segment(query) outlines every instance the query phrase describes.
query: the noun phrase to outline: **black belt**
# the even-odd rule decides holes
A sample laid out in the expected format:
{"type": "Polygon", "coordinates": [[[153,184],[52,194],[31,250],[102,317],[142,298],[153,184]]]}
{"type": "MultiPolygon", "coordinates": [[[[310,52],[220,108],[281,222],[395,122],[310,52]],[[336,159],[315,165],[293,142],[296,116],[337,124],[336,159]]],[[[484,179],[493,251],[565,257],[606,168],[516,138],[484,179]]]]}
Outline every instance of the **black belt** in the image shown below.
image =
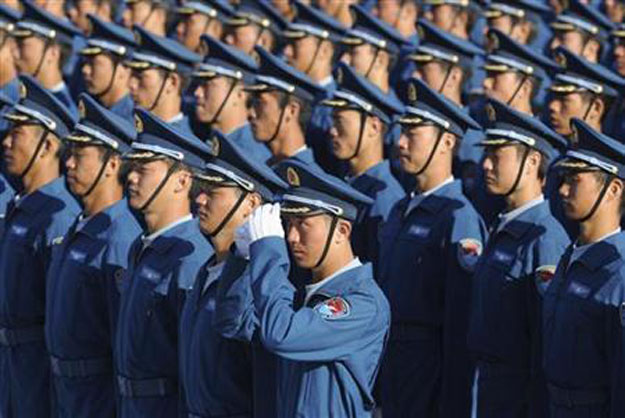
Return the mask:
{"type": "Polygon", "coordinates": [[[569,407],[593,405],[606,403],[608,400],[608,396],[606,391],[597,389],[572,389],[574,390],[560,388],[551,384],[548,384],[549,393],[551,402],[557,405],[569,407]]]}
{"type": "Polygon", "coordinates": [[[149,397],[167,397],[176,393],[177,393],[177,384],[170,379],[166,378],[142,379],[131,379],[118,375],[117,380],[120,395],[124,397],[134,398],[149,397]]]}
{"type": "Polygon", "coordinates": [[[109,357],[78,360],[64,360],[50,355],[50,361],[52,373],[56,376],[60,377],[75,378],[87,377],[91,376],[112,374],[112,359],[109,357]]]}
{"type": "Polygon", "coordinates": [[[44,329],[43,325],[36,325],[31,327],[17,328],[13,329],[9,328],[0,328],[0,345],[10,347],[28,343],[36,342],[44,340],[44,329]]]}

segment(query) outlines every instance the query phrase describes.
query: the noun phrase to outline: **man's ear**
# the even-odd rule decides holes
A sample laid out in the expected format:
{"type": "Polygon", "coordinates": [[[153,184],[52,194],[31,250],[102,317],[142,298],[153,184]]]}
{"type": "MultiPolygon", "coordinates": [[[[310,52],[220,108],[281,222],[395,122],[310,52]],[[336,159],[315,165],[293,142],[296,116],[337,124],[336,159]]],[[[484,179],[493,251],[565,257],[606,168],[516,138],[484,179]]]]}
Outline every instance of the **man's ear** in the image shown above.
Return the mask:
{"type": "Polygon", "coordinates": [[[334,242],[337,244],[341,244],[345,242],[349,242],[351,238],[352,226],[351,222],[347,221],[343,219],[339,219],[336,226],[334,234],[334,242]]]}

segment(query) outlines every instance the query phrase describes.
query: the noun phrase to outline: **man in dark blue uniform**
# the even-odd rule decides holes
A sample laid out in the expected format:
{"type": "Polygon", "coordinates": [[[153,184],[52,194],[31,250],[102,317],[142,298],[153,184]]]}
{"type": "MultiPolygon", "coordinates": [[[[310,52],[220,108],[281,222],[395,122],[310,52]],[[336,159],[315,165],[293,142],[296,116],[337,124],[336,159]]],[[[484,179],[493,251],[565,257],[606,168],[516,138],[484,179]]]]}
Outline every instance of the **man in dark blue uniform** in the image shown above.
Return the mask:
{"type": "Polygon", "coordinates": [[[221,277],[238,280],[246,269],[247,261],[240,257],[230,256],[236,229],[248,218],[252,211],[264,202],[272,202],[276,193],[288,187],[265,163],[256,160],[223,135],[215,134],[211,141],[213,158],[195,176],[199,191],[196,200],[201,231],[209,236],[216,253],[200,270],[194,287],[187,298],[181,317],[180,370],[190,417],[234,416],[239,417],[265,417],[276,416],[261,407],[275,396],[275,379],[270,379],[273,384],[265,385],[270,376],[261,374],[261,366],[254,364],[261,360],[253,354],[249,342],[222,337],[217,331],[226,324],[231,324],[230,320],[219,314],[221,309],[228,309],[218,297],[218,291],[222,288],[221,277]]]}
{"type": "Polygon", "coordinates": [[[66,165],[68,182],[71,190],[82,202],[84,211],[74,222],[62,244],[55,247],[47,277],[46,310],[45,331],[53,378],[53,397],[58,417],[110,417],[115,415],[116,394],[113,375],[112,345],[119,304],[119,288],[127,265],[130,246],[142,231],[123,196],[122,160],[121,153],[128,151],[135,136],[134,125],[105,109],[89,96],[83,95],[79,100],[78,107],[81,118],[70,135],[65,137],[69,147],[66,165]]]}
{"type": "Polygon", "coordinates": [[[404,107],[400,101],[387,95],[350,67],[342,64],[336,73],[341,74],[339,88],[328,99],[321,102],[333,109],[333,127],[330,132],[329,140],[334,154],[337,159],[346,163],[348,167],[348,181],[355,189],[368,196],[373,200],[373,204],[364,210],[352,234],[352,245],[356,255],[378,267],[377,259],[379,254],[378,237],[378,230],[387,219],[393,207],[405,194],[400,184],[392,175],[389,161],[385,159],[383,154],[384,136],[395,117],[403,113],[404,107]]]}
{"type": "Polygon", "coordinates": [[[139,47],[125,63],[132,71],[129,87],[133,99],[136,105],[146,109],[159,118],[170,124],[186,135],[193,135],[188,117],[182,113],[182,95],[186,88],[187,78],[191,74],[194,65],[200,62],[201,57],[190,51],[177,42],[171,39],[155,35],[139,27],[135,27],[135,32],[139,42],[139,47]]]}
{"type": "Polygon", "coordinates": [[[0,245],[0,417],[46,417],[50,416],[49,377],[49,362],[44,341],[45,285],[46,272],[50,264],[53,248],[61,244],[68,229],[80,211],[80,207],[65,187],[65,180],[60,174],[61,139],[70,132],[75,121],[65,106],[33,78],[22,76],[20,88],[22,99],[3,116],[13,122],[9,132],[2,142],[6,172],[20,181],[23,187],[8,206],[4,222],[4,230],[0,245]]]}
{"type": "Polygon", "coordinates": [[[566,146],[566,141],[539,121],[500,102],[493,100],[486,106],[492,121],[481,144],[485,149],[483,168],[486,187],[489,193],[505,198],[506,208],[498,217],[491,230],[489,240],[474,275],[470,326],[468,339],[469,347],[477,356],[477,418],[534,418],[547,417],[546,387],[542,370],[541,312],[543,295],[555,271],[556,266],[569,243],[567,233],[551,213],[549,203],[543,196],[543,187],[550,164],[566,146]]]}
{"type": "Polygon", "coordinates": [[[95,17],[90,16],[92,30],[86,46],[80,52],[83,57],[82,72],[83,79],[88,93],[97,99],[99,103],[119,116],[129,120],[133,118],[134,103],[130,95],[129,84],[131,70],[124,65],[124,61],[130,58],[133,50],[137,46],[132,32],[122,27],[95,17]]]}
{"type": "Polygon", "coordinates": [[[255,310],[258,314],[260,339],[266,348],[279,356],[279,398],[277,417],[309,416],[314,417],[362,417],[371,415],[374,407],[372,392],[388,333],[390,318],[388,302],[376,283],[371,264],[362,264],[353,253],[350,242],[352,225],[358,217],[359,207],[372,203],[369,199],[340,180],[294,160],[280,166],[291,187],[282,197],[282,204],[263,205],[252,214],[235,239],[237,249],[250,255],[251,283],[255,310]],[[295,308],[295,290],[288,278],[290,266],[287,242],[297,266],[311,271],[313,280],[306,290],[303,306],[295,308]],[[281,211],[285,221],[286,233],[282,226],[281,211]]]}
{"type": "Polygon", "coordinates": [[[600,62],[602,54],[602,49],[607,40],[609,33],[614,27],[613,23],[604,15],[600,11],[583,0],[569,0],[566,12],[557,14],[554,21],[549,24],[554,32],[554,36],[550,42],[549,47],[553,52],[558,47],[562,47],[579,57],[594,63],[600,62]]]}
{"type": "Polygon", "coordinates": [[[486,229],[478,214],[462,192],[462,185],[452,175],[453,152],[468,127],[478,125],[464,111],[419,80],[411,80],[407,97],[411,100],[399,122],[404,130],[398,146],[403,171],[416,178],[417,187],[411,194],[397,203],[379,233],[381,285],[390,300],[393,317],[391,336],[382,377],[382,388],[384,415],[391,417],[467,417],[470,411],[473,368],[466,342],[472,275],[486,239],[486,229]]]}
{"type": "Polygon", "coordinates": [[[27,74],[35,78],[69,109],[76,118],[77,110],[67,85],[63,79],[62,66],[70,55],[74,37],[82,35],[80,30],[71,24],[68,20],[55,16],[36,6],[29,0],[23,1],[24,11],[22,17],[17,23],[12,35],[17,41],[17,53],[16,64],[20,74],[27,74]]]}
{"type": "Polygon", "coordinates": [[[191,214],[190,195],[192,184],[192,170],[203,167],[208,148],[197,139],[184,134],[142,109],[138,109],[135,120],[138,136],[126,158],[133,163],[128,178],[129,206],[143,214],[147,232],[134,242],[130,250],[128,269],[122,280],[122,294],[114,348],[114,354],[120,403],[119,416],[123,418],[134,417],[174,417],[184,414],[184,405],[179,405],[180,393],[178,389],[178,321],[187,293],[193,286],[199,269],[214,254],[211,245],[202,234],[191,214]]]}
{"type": "Polygon", "coordinates": [[[258,161],[263,162],[267,161],[272,155],[265,145],[255,141],[248,119],[248,111],[247,107],[248,95],[245,90],[245,86],[252,83],[254,73],[259,69],[253,59],[239,50],[206,36],[201,37],[210,51],[192,75],[197,85],[194,94],[197,101],[195,112],[196,118],[201,124],[205,124],[208,138],[211,130],[225,135],[241,149],[244,149],[258,161]]]}
{"type": "Polygon", "coordinates": [[[560,189],[567,217],[579,223],[580,234],[574,244],[569,247],[559,263],[554,277],[545,295],[543,314],[544,366],[549,391],[550,413],[552,418],[615,418],[625,416],[625,253],[625,234],[621,233],[620,224],[623,211],[625,172],[625,145],[596,131],[576,118],[572,124],[576,132],[577,147],[569,149],[559,165],[563,170],[563,183],[560,189]]]}
{"type": "Polygon", "coordinates": [[[255,139],[268,147],[272,155],[266,164],[273,166],[286,159],[297,159],[306,163],[316,166],[312,150],[308,148],[306,144],[305,131],[312,104],[318,98],[324,96],[324,90],[305,74],[291,67],[282,60],[261,48],[257,47],[257,53],[260,59],[260,67],[253,84],[245,88],[251,95],[249,117],[251,127],[255,139]]]}

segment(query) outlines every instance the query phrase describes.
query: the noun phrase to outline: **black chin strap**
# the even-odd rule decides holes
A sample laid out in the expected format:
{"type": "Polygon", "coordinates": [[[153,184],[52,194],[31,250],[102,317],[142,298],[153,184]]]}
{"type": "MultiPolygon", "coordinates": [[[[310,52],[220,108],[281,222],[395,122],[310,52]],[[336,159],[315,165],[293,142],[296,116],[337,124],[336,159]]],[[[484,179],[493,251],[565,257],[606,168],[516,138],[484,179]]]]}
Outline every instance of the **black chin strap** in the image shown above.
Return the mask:
{"type": "Polygon", "coordinates": [[[47,39],[44,44],[44,48],[40,58],[39,62],[35,71],[33,74],[33,78],[37,78],[40,71],[43,65],[44,59],[50,45],[50,41],[51,40],[47,39]]]}
{"type": "Polygon", "coordinates": [[[48,129],[44,129],[44,131],[41,135],[38,143],[35,150],[28,163],[27,166],[18,177],[21,179],[31,170],[36,160],[38,155],[42,148],[49,133],[48,129]]]}
{"type": "Polygon", "coordinates": [[[423,173],[428,167],[432,161],[444,133],[444,132],[441,128],[441,130],[438,135],[436,141],[428,158],[426,162],[421,169],[417,171],[413,176],[417,176],[423,173]]]}
{"type": "Polygon", "coordinates": [[[213,237],[217,236],[228,223],[233,216],[244,201],[248,193],[245,189],[241,194],[237,201],[224,218],[221,222],[215,229],[213,232],[209,233],[210,236],[213,237]]]}
{"type": "Polygon", "coordinates": [[[165,176],[150,197],[138,210],[141,212],[145,211],[158,195],[165,185],[171,176],[179,166],[179,164],[176,160],[169,168],[165,176]]]}
{"type": "Polygon", "coordinates": [[[103,160],[103,162],[97,175],[94,181],[87,191],[83,194],[81,196],[82,198],[86,197],[93,192],[93,191],[99,182],[104,173],[104,172],[109,161],[113,154],[113,152],[111,149],[107,148],[103,160]]]}
{"type": "Polygon", "coordinates": [[[523,85],[527,79],[527,75],[523,75],[523,77],[522,79],[516,88],[514,92],[511,97],[510,97],[506,103],[508,105],[510,105],[516,97],[523,85]]]}
{"type": "Polygon", "coordinates": [[[451,33],[451,32],[460,13],[460,9],[458,7],[454,7],[454,12],[452,20],[451,18],[451,23],[447,29],[446,28],[446,32],[451,33]]]}
{"type": "Polygon", "coordinates": [[[314,65],[320,51],[323,40],[318,38],[315,38],[318,40],[313,57],[308,67],[304,72],[304,73],[308,75],[312,69],[314,65]]]}
{"type": "Polygon", "coordinates": [[[248,55],[250,55],[251,56],[254,51],[255,47],[258,43],[260,39],[266,28],[263,26],[257,24],[257,25],[259,28],[258,35],[257,35],[255,40],[250,51],[248,51],[248,55]]]}
{"type": "Polygon", "coordinates": [[[287,104],[283,106],[281,110],[279,119],[278,124],[273,134],[268,141],[265,141],[265,144],[268,144],[274,141],[277,137],[281,129],[283,122],[284,117],[288,103],[287,104]]]}
{"type": "Polygon", "coordinates": [[[592,108],[593,103],[594,105],[595,98],[593,94],[593,98],[590,101],[589,105],[588,105],[583,117],[582,120],[585,122],[592,108]]]}
{"type": "Polygon", "coordinates": [[[349,161],[357,157],[360,152],[362,141],[364,135],[364,131],[366,124],[367,115],[363,114],[365,113],[361,111],[358,112],[360,119],[360,121],[359,134],[355,150],[353,154],[348,158],[342,160],[345,161],[349,161]]]}
{"type": "Polygon", "coordinates": [[[506,193],[502,196],[506,197],[512,194],[517,188],[521,180],[525,165],[530,152],[530,147],[525,146],[525,149],[521,162],[516,178],[516,179],[512,186],[507,193],[506,193]]]}
{"type": "Polygon", "coordinates": [[[322,264],[326,257],[329,251],[332,240],[336,227],[338,223],[338,217],[334,216],[333,215],[332,219],[327,238],[325,244],[324,249],[320,258],[313,268],[314,269],[318,268],[322,264]]]}
{"type": "Polygon", "coordinates": [[[451,74],[452,68],[453,70],[453,66],[452,64],[448,64],[449,66],[447,70],[444,78],[442,83],[437,92],[442,94],[442,92],[451,74]]]}
{"type": "Polygon", "coordinates": [[[375,65],[375,63],[378,57],[380,50],[380,48],[376,47],[375,53],[372,61],[369,67],[369,68],[365,74],[365,78],[368,78],[370,73],[373,69],[375,65]]]}
{"type": "Polygon", "coordinates": [[[600,193],[588,214],[575,222],[581,223],[585,222],[593,216],[598,208],[606,193],[610,184],[615,177],[613,174],[610,174],[605,181],[605,182],[600,193]]]}
{"type": "Polygon", "coordinates": [[[222,102],[216,113],[208,123],[209,125],[213,125],[217,121],[219,117],[235,88],[237,83],[237,81],[233,79],[233,81],[224,100],[222,102]]]}
{"type": "Polygon", "coordinates": [[[169,72],[164,77],[157,95],[151,106],[149,107],[148,111],[153,111],[153,110],[158,104],[165,87],[165,85],[169,76],[169,72]]]}
{"type": "Polygon", "coordinates": [[[111,89],[115,80],[118,67],[120,63],[116,58],[112,58],[114,62],[114,68],[109,82],[107,87],[102,91],[93,95],[97,98],[100,98],[107,94],[111,89]]]}

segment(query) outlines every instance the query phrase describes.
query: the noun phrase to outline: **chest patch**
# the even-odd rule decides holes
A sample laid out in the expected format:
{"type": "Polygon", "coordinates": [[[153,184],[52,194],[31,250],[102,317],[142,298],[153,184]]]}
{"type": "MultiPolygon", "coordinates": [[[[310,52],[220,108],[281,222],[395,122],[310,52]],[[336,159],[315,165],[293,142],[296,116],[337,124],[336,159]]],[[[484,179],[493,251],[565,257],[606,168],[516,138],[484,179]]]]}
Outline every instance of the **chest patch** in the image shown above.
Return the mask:
{"type": "Polygon", "coordinates": [[[11,232],[14,236],[19,237],[24,237],[26,234],[28,230],[29,229],[25,226],[19,225],[13,225],[11,228],[11,232]]]}
{"type": "Polygon", "coordinates": [[[414,225],[409,228],[408,233],[409,235],[418,237],[422,238],[427,236],[430,232],[430,228],[420,225],[414,225]]]}
{"type": "Polygon", "coordinates": [[[571,282],[568,288],[568,292],[582,298],[587,298],[590,293],[591,289],[588,287],[582,284],[575,282],[571,282]]]}
{"type": "Polygon", "coordinates": [[[349,316],[351,309],[350,305],[346,300],[341,297],[333,297],[322,301],[324,302],[319,303],[314,307],[314,311],[320,315],[323,319],[330,320],[334,320],[349,316]]]}

